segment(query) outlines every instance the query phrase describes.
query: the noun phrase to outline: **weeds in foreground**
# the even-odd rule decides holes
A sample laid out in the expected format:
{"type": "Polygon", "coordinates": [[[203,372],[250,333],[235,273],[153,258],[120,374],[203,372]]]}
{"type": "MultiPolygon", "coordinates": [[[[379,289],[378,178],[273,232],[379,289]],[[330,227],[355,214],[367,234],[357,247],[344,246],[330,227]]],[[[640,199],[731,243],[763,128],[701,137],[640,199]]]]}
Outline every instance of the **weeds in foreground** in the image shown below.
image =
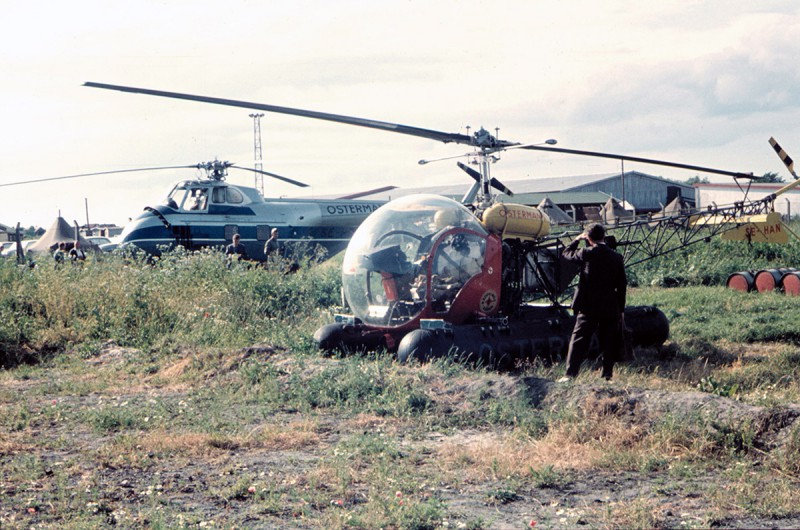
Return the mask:
{"type": "Polygon", "coordinates": [[[131,257],[105,255],[88,262],[84,268],[66,267],[57,270],[44,265],[31,269],[17,267],[12,260],[0,260],[0,351],[4,365],[13,365],[22,360],[27,352],[63,351],[74,346],[87,356],[98,350],[97,344],[108,340],[144,350],[168,350],[176,346],[246,346],[277,336],[283,343],[310,344],[309,338],[321,308],[337,304],[339,300],[339,272],[333,267],[305,268],[290,276],[256,267],[227,269],[221,252],[206,251],[190,254],[177,251],[166,255],[156,265],[131,257]]]}
{"type": "Polygon", "coordinates": [[[737,520],[797,517],[800,439],[789,404],[798,402],[797,343],[785,324],[759,316],[763,313],[798,321],[793,301],[776,295],[759,298],[718,288],[632,289],[630,303],[655,304],[672,317],[672,341],[664,348],[638,351],[636,361],[620,368],[615,386],[599,388],[591,371],[578,378],[584,394],[559,394],[543,403],[533,401],[532,386],[551,380],[560,368],[534,363],[513,375],[472,369],[446,358],[426,365],[399,365],[386,352],[326,359],[315,354],[309,336],[339,299],[336,268],[303,270],[294,276],[272,276],[264,270],[226,269],[212,253],[176,255],[155,268],[133,261],[91,263],[82,271],[18,271],[0,267],[0,311],[11,319],[0,322],[0,341],[6,360],[40,351],[39,363],[0,371],[0,522],[3,526],[120,527],[181,528],[258,522],[266,527],[389,528],[492,528],[496,518],[516,513],[520,527],[545,526],[705,527],[737,520]],[[737,412],[759,406],[758,420],[735,414],[650,413],[637,408],[637,388],[673,401],[692,395],[737,412]],[[635,477],[637,501],[618,497],[578,506],[558,504],[579,495],[582,482],[610,477],[635,477]],[[72,283],[73,298],[54,295],[49,285],[72,283]],[[530,514],[533,499],[546,499],[530,514]],[[662,503],[675,502],[671,516],[662,503]],[[702,494],[703,507],[692,504],[702,494]],[[472,511],[462,511],[468,497],[472,511]]]}

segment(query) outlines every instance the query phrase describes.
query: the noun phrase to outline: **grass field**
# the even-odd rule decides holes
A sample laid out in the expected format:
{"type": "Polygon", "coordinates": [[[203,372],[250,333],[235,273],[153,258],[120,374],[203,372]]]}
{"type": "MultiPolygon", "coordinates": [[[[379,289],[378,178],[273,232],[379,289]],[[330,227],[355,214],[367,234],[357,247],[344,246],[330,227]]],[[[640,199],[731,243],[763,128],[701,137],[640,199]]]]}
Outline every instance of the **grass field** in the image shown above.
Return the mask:
{"type": "MultiPolygon", "coordinates": [[[[470,368],[445,360],[426,365],[400,365],[385,353],[335,358],[320,357],[310,338],[317,326],[328,322],[340,299],[337,263],[304,268],[292,276],[242,267],[227,269],[219,253],[170,254],[155,268],[133,259],[109,258],[77,268],[23,270],[0,262],[0,349],[5,367],[0,376],[0,528],[397,528],[617,528],[800,527],[800,443],[798,302],[779,293],[740,293],[685,277],[678,288],[657,287],[667,268],[640,270],[628,303],[656,305],[670,318],[671,338],[662,348],[638,350],[636,360],[619,367],[613,386],[602,383],[596,372],[586,369],[572,386],[555,385],[565,367],[535,363],[508,374],[470,368]]],[[[722,258],[682,256],[683,271],[699,263],[725,262],[722,258]]]]}

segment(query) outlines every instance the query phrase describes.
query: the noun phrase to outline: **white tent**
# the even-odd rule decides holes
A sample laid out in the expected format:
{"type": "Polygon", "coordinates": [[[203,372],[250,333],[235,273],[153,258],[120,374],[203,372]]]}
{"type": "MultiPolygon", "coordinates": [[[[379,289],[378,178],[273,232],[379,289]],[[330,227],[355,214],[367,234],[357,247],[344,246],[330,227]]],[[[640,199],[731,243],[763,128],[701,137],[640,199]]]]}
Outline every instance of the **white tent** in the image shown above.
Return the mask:
{"type": "Polygon", "coordinates": [[[538,209],[546,215],[551,225],[573,224],[575,222],[570,215],[565,212],[553,202],[549,197],[545,197],[538,205],[538,209]]]}
{"type": "Polygon", "coordinates": [[[61,217],[57,217],[56,219],[39,240],[27,247],[26,252],[43,253],[50,253],[57,247],[60,242],[64,242],[68,249],[72,247],[77,236],[82,248],[87,251],[97,249],[94,245],[79,234],[77,227],[70,226],[68,222],[61,217]]]}
{"type": "Polygon", "coordinates": [[[606,203],[601,209],[600,215],[604,223],[610,225],[623,221],[632,220],[634,216],[631,212],[625,209],[617,200],[612,197],[610,197],[606,203]]]}

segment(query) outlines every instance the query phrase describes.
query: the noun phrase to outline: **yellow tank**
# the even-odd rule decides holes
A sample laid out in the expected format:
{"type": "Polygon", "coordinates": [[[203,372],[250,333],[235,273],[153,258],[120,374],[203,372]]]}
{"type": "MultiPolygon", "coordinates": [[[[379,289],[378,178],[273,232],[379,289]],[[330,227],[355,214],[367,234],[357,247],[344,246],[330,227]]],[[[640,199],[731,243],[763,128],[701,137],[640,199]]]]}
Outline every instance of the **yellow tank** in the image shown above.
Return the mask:
{"type": "Polygon", "coordinates": [[[483,213],[483,225],[492,233],[500,235],[502,239],[512,239],[531,240],[547,236],[550,230],[550,224],[547,218],[538,208],[517,204],[497,203],[483,213]]]}

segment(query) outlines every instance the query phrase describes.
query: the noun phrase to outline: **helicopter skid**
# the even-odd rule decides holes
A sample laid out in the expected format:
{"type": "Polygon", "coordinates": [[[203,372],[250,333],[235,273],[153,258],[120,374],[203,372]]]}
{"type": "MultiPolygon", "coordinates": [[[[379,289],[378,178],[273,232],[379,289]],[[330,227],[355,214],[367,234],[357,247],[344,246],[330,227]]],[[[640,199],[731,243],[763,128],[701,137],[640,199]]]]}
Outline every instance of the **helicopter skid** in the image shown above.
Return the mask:
{"type": "MultiPolygon", "coordinates": [[[[511,319],[497,319],[471,324],[433,328],[420,328],[405,335],[398,347],[397,358],[401,363],[414,359],[423,362],[438,358],[448,357],[461,362],[499,369],[511,369],[520,364],[537,358],[549,363],[565,358],[575,319],[562,308],[531,306],[523,309],[521,314],[511,319]]],[[[638,306],[626,308],[625,319],[633,346],[659,346],[668,338],[669,324],[664,314],[655,307],[638,306]]],[[[597,339],[593,338],[590,357],[599,355],[597,339]]]]}
{"type": "MultiPolygon", "coordinates": [[[[320,350],[327,354],[360,352],[381,350],[396,351],[399,362],[407,362],[413,359],[422,362],[448,357],[464,362],[501,369],[509,369],[523,362],[538,358],[550,363],[565,357],[575,319],[565,308],[550,306],[525,306],[512,318],[486,319],[474,324],[452,325],[441,320],[422,321],[422,327],[413,329],[378,327],[351,320],[324,325],[315,332],[314,338],[320,350]]],[[[663,312],[653,306],[632,306],[625,309],[625,320],[633,346],[659,346],[667,340],[669,333],[669,323],[663,312]]],[[[596,337],[590,349],[590,357],[599,355],[596,337]]]]}
{"type": "Polygon", "coordinates": [[[382,349],[393,350],[402,336],[395,339],[392,334],[383,329],[366,325],[360,322],[347,322],[345,323],[332,323],[319,328],[314,334],[313,338],[321,351],[327,354],[339,352],[344,354],[358,352],[374,351],[382,349]]]}

